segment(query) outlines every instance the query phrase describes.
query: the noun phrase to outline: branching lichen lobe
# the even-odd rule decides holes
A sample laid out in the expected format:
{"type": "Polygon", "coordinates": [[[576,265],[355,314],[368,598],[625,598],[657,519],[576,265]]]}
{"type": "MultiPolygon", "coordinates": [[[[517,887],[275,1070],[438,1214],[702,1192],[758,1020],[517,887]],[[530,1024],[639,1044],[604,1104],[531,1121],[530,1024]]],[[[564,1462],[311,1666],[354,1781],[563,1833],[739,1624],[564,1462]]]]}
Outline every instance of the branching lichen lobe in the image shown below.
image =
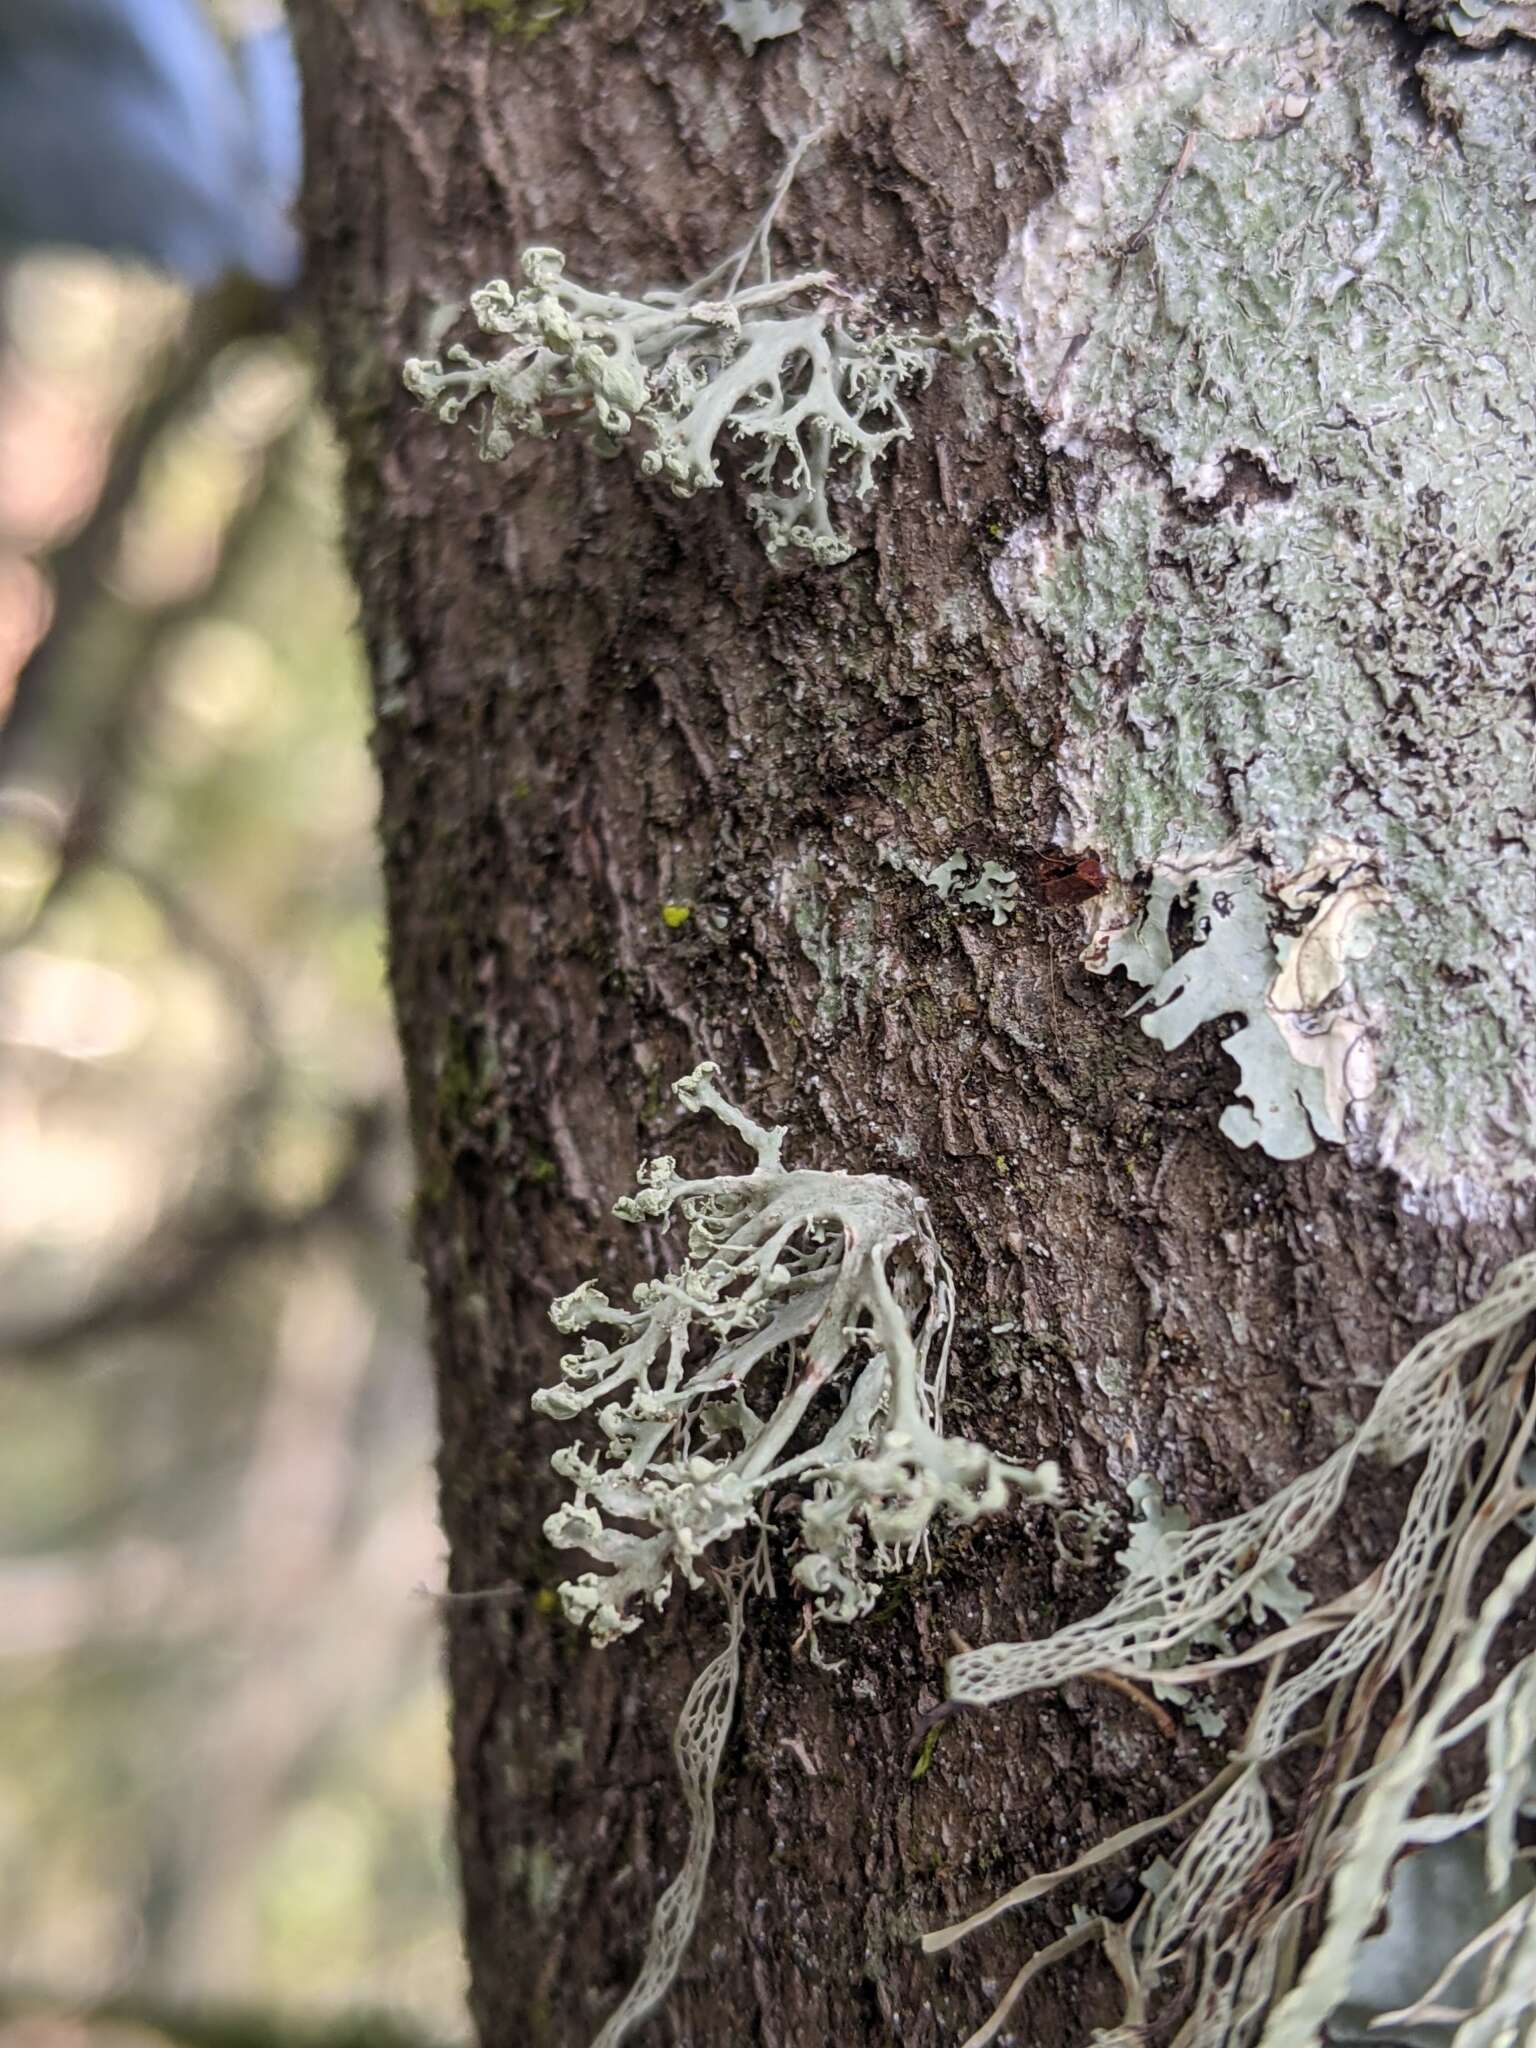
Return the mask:
{"type": "Polygon", "coordinates": [[[1054,1464],[1024,1470],[940,1429],[954,1307],[951,1281],[921,1197],[896,1179],[784,1167],[784,1131],[759,1127],[723,1099],[707,1063],[675,1086],[685,1106],[709,1110],[743,1137],[757,1157],[751,1173],[682,1180],[671,1157],[650,1161],[615,1213],[628,1222],[665,1222],[678,1207],[689,1224],[689,1258],[677,1272],[637,1287],[633,1308],[618,1307],[590,1282],[555,1303],[550,1315],[564,1333],[604,1330],[563,1359],[564,1382],[533,1397],[538,1412],[566,1420],[600,1407],[601,1451],[557,1450],[553,1467],[575,1487],[575,1499],[545,1524],[551,1543],[585,1550],[609,1568],[561,1586],[567,1616],[603,1643],[640,1625],[633,1604],[665,1605],[676,1573],[697,1586],[705,1554],[759,1521],[770,1496],[796,1508],[793,1576],[820,1617],[848,1623],[870,1611],[883,1576],[914,1558],[939,1515],[967,1522],[1005,1506],[1011,1486],[1034,1500],[1054,1498],[1060,1481],[1054,1464]],[[837,1396],[842,1409],[817,1435],[809,1420],[823,1391],[837,1396]]]}
{"type": "Polygon", "coordinates": [[[693,287],[635,298],[591,290],[566,276],[560,250],[537,247],[522,254],[523,290],[495,279],[470,295],[481,329],[512,342],[502,357],[484,363],[461,345],[449,351],[448,364],[413,357],[404,370],[412,394],[449,425],[474,407],[482,457],[500,460],[521,435],[550,439],[569,427],[585,435],[597,453],[611,457],[637,427],[650,438],[639,466],[681,498],[721,484],[718,458],[722,435],[753,451],[743,468],[756,485],[747,506],[772,561],[798,551],[824,566],[846,561],[852,546],[833,526],[829,491],[840,472],[859,499],[873,490],[875,467],[894,442],[911,436],[900,394],[927,379],[940,349],[970,350],[981,330],[955,338],[894,333],[824,271],[772,281],[766,258],[766,221],[758,237],[693,287]],[[742,273],[761,245],[763,282],[744,286],[742,273]]]}

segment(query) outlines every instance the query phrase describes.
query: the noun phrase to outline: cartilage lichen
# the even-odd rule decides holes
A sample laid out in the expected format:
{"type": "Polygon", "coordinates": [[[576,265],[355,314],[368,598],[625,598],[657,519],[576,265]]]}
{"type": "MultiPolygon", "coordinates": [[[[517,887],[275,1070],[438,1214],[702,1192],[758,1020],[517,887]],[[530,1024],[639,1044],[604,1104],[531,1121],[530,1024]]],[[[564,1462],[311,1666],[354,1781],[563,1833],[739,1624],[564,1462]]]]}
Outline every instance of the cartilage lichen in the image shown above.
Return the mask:
{"type": "Polygon", "coordinates": [[[688,1256],[675,1272],[636,1287],[632,1307],[617,1306],[590,1281],[555,1303],[550,1315],[562,1332],[583,1334],[582,1348],[563,1358],[564,1382],[533,1397],[539,1413],[566,1420],[598,1407],[601,1446],[563,1446],[551,1461],[576,1494],[545,1523],[550,1542],[585,1550],[606,1567],[561,1586],[565,1613],[603,1643],[640,1625],[642,1605],[663,1606],[677,1574],[696,1586],[704,1556],[759,1520],[770,1492],[794,1511],[775,1520],[795,1556],[791,1574],[821,1618],[851,1622],[874,1605],[881,1576],[915,1557],[937,1515],[967,1521],[1005,1506],[1010,1485],[1034,1500],[1054,1497],[1056,1467],[1017,1468],[976,1443],[942,1434],[941,1415],[954,1311],[952,1282],[923,1200],[908,1184],[886,1176],[786,1168],[781,1159],[785,1131],[760,1127],[719,1095],[708,1063],[675,1085],[686,1107],[710,1111],[750,1145],[756,1160],[749,1172],[685,1180],[666,1156],[641,1167],[639,1191],[615,1205],[622,1220],[664,1224],[678,1208],[689,1224],[688,1256]],[[812,1437],[811,1413],[824,1389],[840,1397],[840,1411],[812,1437]]]}
{"type": "Polygon", "coordinates": [[[496,278],[471,294],[470,305],[483,332],[509,340],[505,354],[484,362],[461,344],[442,360],[413,358],[404,367],[405,386],[441,421],[452,424],[474,406],[482,458],[502,459],[521,435],[547,439],[571,429],[609,458],[632,436],[646,441],[639,467],[683,498],[719,485],[723,436],[744,450],[743,472],[755,485],[747,504],[772,561],[800,551],[819,564],[839,564],[853,549],[833,523],[830,495],[839,480],[861,499],[873,488],[875,466],[894,443],[912,434],[900,396],[929,379],[938,351],[967,352],[980,339],[981,328],[956,337],[898,333],[884,324],[867,301],[821,270],[774,280],[766,249],[774,207],[746,247],[691,286],[633,296],[589,289],[568,276],[560,249],[531,247],[521,255],[522,290],[496,278]],[[761,256],[761,282],[742,283],[754,255],[761,256]]]}

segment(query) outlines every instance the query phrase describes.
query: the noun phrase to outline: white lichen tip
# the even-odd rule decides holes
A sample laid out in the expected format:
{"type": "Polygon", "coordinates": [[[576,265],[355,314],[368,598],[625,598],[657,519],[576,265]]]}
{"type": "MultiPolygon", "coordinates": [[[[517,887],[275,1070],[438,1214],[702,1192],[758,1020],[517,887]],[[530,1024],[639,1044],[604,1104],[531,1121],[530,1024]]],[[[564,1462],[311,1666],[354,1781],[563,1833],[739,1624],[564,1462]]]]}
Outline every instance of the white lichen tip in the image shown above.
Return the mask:
{"type": "Polygon", "coordinates": [[[584,1574],[560,1588],[565,1614],[603,1643],[638,1626],[644,1606],[664,1606],[676,1576],[698,1585],[702,1560],[743,1528],[762,1526],[770,1495],[794,1514],[774,1516],[794,1555],[792,1574],[819,1618],[854,1621],[875,1602],[879,1577],[917,1554],[938,1514],[966,1522],[1005,1506],[1012,1486],[1032,1500],[1056,1496],[1056,1467],[1016,1468],[978,1444],[943,1436],[941,1411],[954,1309],[952,1284],[923,1199],[905,1183],[883,1176],[786,1169],[781,1160],[786,1131],[762,1127],[721,1096],[708,1063],[675,1085],[684,1107],[713,1114],[752,1150],[750,1172],[684,1179],[669,1156],[641,1165],[637,1191],[614,1206],[625,1222],[665,1224],[678,1208],[689,1225],[687,1258],[669,1275],[640,1284],[624,1308],[589,1281],[551,1305],[552,1321],[583,1344],[562,1360],[563,1382],[533,1396],[537,1412],[564,1421],[595,1408],[602,1444],[561,1447],[551,1462],[575,1493],[544,1525],[550,1542],[583,1550],[608,1569],[584,1574]],[[816,1436],[811,1413],[824,1389],[842,1404],[816,1436]]]}
{"type": "Polygon", "coordinates": [[[953,337],[894,333],[868,305],[821,270],[774,281],[765,253],[773,207],[748,246],[691,286],[633,297],[590,289],[567,276],[562,251],[538,245],[522,252],[523,289],[496,278],[471,294],[470,305],[483,332],[511,342],[504,355],[484,362],[460,344],[444,360],[413,358],[403,368],[405,387],[440,420],[450,425],[476,406],[481,457],[504,459],[520,436],[551,438],[570,429],[607,457],[636,435],[648,441],[639,461],[643,474],[660,479],[680,498],[719,486],[722,435],[744,451],[743,473],[756,486],[747,503],[771,560],[799,552],[822,564],[839,564],[853,549],[833,525],[829,491],[839,477],[862,499],[873,487],[875,466],[893,444],[912,433],[900,394],[927,381],[939,350],[968,354],[982,336],[972,329],[953,337]],[[744,286],[742,277],[753,255],[762,256],[762,282],[744,286]]]}

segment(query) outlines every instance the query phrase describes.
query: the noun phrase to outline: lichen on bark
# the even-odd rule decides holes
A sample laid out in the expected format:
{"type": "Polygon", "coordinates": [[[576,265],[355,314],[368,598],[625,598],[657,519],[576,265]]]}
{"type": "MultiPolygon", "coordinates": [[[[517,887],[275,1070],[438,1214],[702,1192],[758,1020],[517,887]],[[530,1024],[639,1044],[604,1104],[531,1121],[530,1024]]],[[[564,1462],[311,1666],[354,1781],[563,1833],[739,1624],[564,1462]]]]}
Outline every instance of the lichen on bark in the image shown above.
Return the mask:
{"type": "Polygon", "coordinates": [[[1528,1108],[1536,1085],[1536,892],[1531,653],[1536,637],[1536,217],[1534,53],[1516,42],[1476,57],[1362,31],[1343,1],[1124,7],[1115,0],[993,0],[972,29],[1008,61],[1030,118],[1059,128],[1066,176],[1012,238],[995,285],[994,309],[1016,332],[1021,372],[1071,480],[1064,507],[1014,530],[993,574],[999,596],[1064,662],[1072,737],[1063,764],[1071,843],[1103,845],[1122,878],[1148,877],[1237,846],[1283,873],[1332,833],[1375,850],[1384,894],[1350,992],[1379,1036],[1382,1086],[1362,1120],[1362,1148],[1416,1180],[1521,1181],[1536,1165],[1528,1108]]]}
{"type": "MultiPolygon", "coordinates": [[[[726,491],[679,501],[581,448],[523,447],[493,472],[410,412],[394,366],[431,341],[431,312],[532,237],[557,239],[584,275],[690,277],[759,211],[791,138],[830,116],[836,131],[784,208],[785,263],[838,270],[924,329],[967,319],[1014,242],[1084,167],[985,43],[974,0],[859,0],[807,8],[802,29],[745,57],[702,0],[617,0],[527,45],[431,16],[418,0],[296,0],[307,56],[313,289],[349,462],[351,547],[374,656],[392,962],[422,1175],[416,1234],[432,1309],[443,1433],[442,1498],[455,1589],[508,1591],[448,1607],[458,1824],[477,2030],[486,2041],[588,2041],[633,1983],[652,1909],[683,1858],[668,1726],[719,1637],[709,1604],[686,1600],[601,1655],[572,1638],[553,1592],[563,1568],[538,1534],[559,1493],[545,1460],[564,1428],[529,1412],[548,1365],[548,1300],[593,1272],[614,1295],[660,1273],[660,1246],[605,1222],[638,1157],[673,1146],[666,1079],[708,1054],[801,1135],[806,1160],[920,1182],[964,1295],[951,1408],[964,1433],[1028,1464],[1062,1447],[1071,1499],[1116,1501],[1143,1470],[1201,1526],[1250,1506],[1332,1452],[1394,1360],[1529,1243],[1528,1223],[1447,1216],[1335,1147],[1288,1166],[1233,1147],[1218,1129],[1228,1071],[1206,1028],[1170,1053],[1123,1018],[1124,992],[1080,973],[1068,918],[1026,894],[1057,821],[1064,649],[989,580],[1008,535],[1051,511],[1066,555],[1087,519],[1072,482],[1090,458],[1039,446],[1039,415],[992,353],[937,378],[870,504],[846,509],[857,556],[835,571],[775,574],[726,491]],[[881,862],[883,847],[1019,871],[1021,905],[1005,926],[881,862]],[[556,1845],[561,1910],[529,1911],[529,1871],[556,1845]]],[[[1016,1938],[999,1926],[951,1965],[921,1956],[913,1936],[1182,1796],[1204,1751],[1096,1681],[948,1723],[919,1782],[910,1777],[914,1715],[937,1703],[951,1629],[972,1643],[1050,1634],[1091,1591],[1045,1531],[999,1519],[959,1531],[839,1643],[839,1674],[796,1656],[800,1603],[761,1600],[719,1787],[719,1851],[665,2023],[694,2044],[955,2043],[989,2011],[1016,1938]]],[[[1084,1954],[1025,1993],[1030,2039],[1063,2040],[1114,2010],[1084,1954]]],[[[1388,1548],[1401,1501],[1388,1479],[1351,1495],[1340,1512],[1352,1556],[1388,1548]]],[[[1361,13],[1347,30],[1361,64],[1394,29],[1361,13]]],[[[1182,538],[1154,469],[1155,546],[1182,538]]],[[[1228,497],[1263,495],[1262,473],[1235,464],[1228,497]]]]}

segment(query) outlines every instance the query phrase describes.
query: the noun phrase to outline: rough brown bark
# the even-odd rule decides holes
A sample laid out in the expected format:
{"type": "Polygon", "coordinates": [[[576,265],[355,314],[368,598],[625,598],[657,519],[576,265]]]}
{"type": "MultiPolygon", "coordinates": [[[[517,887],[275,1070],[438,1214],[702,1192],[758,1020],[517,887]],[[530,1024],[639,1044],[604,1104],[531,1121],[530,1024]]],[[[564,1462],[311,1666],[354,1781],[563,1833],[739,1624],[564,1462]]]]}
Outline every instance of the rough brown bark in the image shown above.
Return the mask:
{"type": "MultiPolygon", "coordinates": [[[[485,2042],[580,2048],[634,1973],[651,1907],[681,1857],[682,1815],[667,1748],[682,1691],[719,1642],[719,1613],[697,1595],[602,1654],[567,1630],[548,1595],[569,1564],[542,1543],[556,1428],[527,1407],[555,1366],[548,1300],[593,1272],[623,1290],[663,1248],[607,1220],[639,1157],[665,1149],[703,1166],[729,1150],[678,1119],[664,1084],[708,1056],[753,1115],[791,1125],[794,1160],[903,1175],[930,1199],[963,1301],[951,1409],[966,1431],[1024,1462],[1057,1455],[1077,1498],[1106,1497],[1147,1469],[1199,1519],[1253,1501],[1327,1451],[1413,1336],[1475,1295],[1518,1234],[1410,1213],[1391,1181],[1327,1152],[1292,1167],[1233,1151],[1215,1132],[1228,1066],[1207,1032],[1170,1057],[1135,1031],[1124,991],[1080,971],[1073,914],[1032,908],[1003,928],[962,920],[876,855],[889,839],[1013,864],[1052,837],[1062,678],[1029,662],[988,581],[998,535],[1056,501],[1036,422],[995,363],[944,366],[840,570],[770,571],[732,487],[682,503],[562,442],[481,469],[469,441],[414,415],[397,377],[433,313],[536,241],[558,243],[580,277],[639,286],[694,277],[749,231],[791,138],[833,120],[782,215],[785,262],[832,267],[914,324],[960,321],[986,293],[1006,232],[1053,178],[1052,136],[1025,131],[996,61],[967,44],[964,6],[925,0],[898,65],[867,11],[812,7],[802,32],[747,59],[694,0],[606,0],[530,43],[399,0],[306,0],[313,291],[349,470],[350,540],[375,678],[391,954],[420,1166],[418,1225],[440,1383],[443,1511],[457,1589],[510,1588],[506,1598],[449,1611],[458,1815],[475,2017],[485,2042]]],[[[682,1979],[646,2038],[694,2044],[953,2043],[985,2014],[1025,1935],[1009,1925],[933,1963],[911,1936],[1193,1785],[1210,1751],[1092,1686],[947,1726],[921,1783],[909,1777],[913,1726],[939,1700],[949,1640],[1038,1631],[1100,1602],[1108,1580],[1062,1564],[1040,1519],[1018,1515],[944,1541],[931,1579],[900,1586],[874,1621],[827,1639],[845,1664],[831,1675],[792,1654],[801,1616],[788,1591],[753,1608],[710,1898],[682,1979]]],[[[1076,2039],[1100,1992],[1065,1972],[1037,1987],[1016,2038],[1076,2039]]],[[[1344,1540],[1364,1551],[1391,1502],[1359,1500],[1344,1540]]]]}

